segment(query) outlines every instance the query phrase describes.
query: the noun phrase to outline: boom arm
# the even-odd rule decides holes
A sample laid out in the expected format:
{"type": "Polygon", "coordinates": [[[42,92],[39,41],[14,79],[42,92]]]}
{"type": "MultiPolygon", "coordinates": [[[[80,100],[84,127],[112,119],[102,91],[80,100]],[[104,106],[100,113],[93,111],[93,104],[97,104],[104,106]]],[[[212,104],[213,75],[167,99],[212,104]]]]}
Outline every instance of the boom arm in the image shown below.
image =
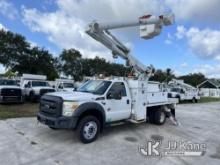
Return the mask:
{"type": "Polygon", "coordinates": [[[116,58],[119,56],[127,61],[127,64],[133,68],[136,72],[137,73],[143,75],[148,76],[152,73],[152,68],[148,67],[147,67],[130,54],[130,50],[117,39],[116,37],[111,34],[109,30],[113,29],[129,27],[138,26],[140,26],[141,34],[143,33],[145,35],[141,36],[146,39],[150,39],[157,35],[159,35],[161,31],[163,25],[168,26],[166,25],[171,25],[174,21],[174,15],[170,14],[172,15],[162,15],[158,17],[149,15],[146,15],[139,18],[139,20],[130,21],[130,22],[119,23],[105,24],[101,24],[96,21],[94,21],[90,24],[89,25],[87,31],[86,29],[86,33],[96,40],[104,45],[109,49],[111,50],[114,58],[116,58]]]}

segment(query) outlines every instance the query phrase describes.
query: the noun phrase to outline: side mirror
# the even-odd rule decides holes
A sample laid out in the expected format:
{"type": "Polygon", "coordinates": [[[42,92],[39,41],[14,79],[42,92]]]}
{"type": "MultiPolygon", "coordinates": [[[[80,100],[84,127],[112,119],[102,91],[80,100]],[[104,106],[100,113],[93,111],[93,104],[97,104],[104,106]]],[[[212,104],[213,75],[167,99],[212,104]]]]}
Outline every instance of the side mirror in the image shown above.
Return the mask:
{"type": "Polygon", "coordinates": [[[26,85],[23,87],[28,88],[29,88],[29,85],[28,84],[24,84],[26,85]]]}
{"type": "Polygon", "coordinates": [[[118,92],[109,92],[107,95],[107,99],[110,99],[121,100],[121,98],[122,98],[120,93],[118,92]]]}
{"type": "Polygon", "coordinates": [[[55,85],[53,85],[52,88],[55,88],[55,85]]]}
{"type": "Polygon", "coordinates": [[[63,86],[59,86],[59,89],[63,89],[63,86]]]}

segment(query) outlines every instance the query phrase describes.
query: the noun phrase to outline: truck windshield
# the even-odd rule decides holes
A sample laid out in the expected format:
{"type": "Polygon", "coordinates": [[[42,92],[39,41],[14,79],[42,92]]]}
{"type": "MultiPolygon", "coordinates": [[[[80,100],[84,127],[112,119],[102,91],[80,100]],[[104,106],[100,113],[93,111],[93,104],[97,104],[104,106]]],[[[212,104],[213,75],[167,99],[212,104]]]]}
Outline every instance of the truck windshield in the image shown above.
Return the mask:
{"type": "Polygon", "coordinates": [[[63,87],[66,88],[74,88],[74,84],[72,83],[63,83],[63,87]]]}
{"type": "Polygon", "coordinates": [[[44,86],[43,87],[45,86],[46,87],[50,85],[46,82],[42,81],[32,81],[32,87],[44,86]]]}
{"type": "Polygon", "coordinates": [[[0,85],[3,86],[3,85],[8,86],[16,86],[17,85],[16,81],[12,80],[0,80],[0,85]]]}
{"type": "Polygon", "coordinates": [[[181,89],[177,88],[171,88],[171,92],[175,92],[180,93],[181,91],[181,89]]]}
{"type": "Polygon", "coordinates": [[[86,92],[95,94],[100,95],[104,94],[108,87],[110,86],[111,82],[112,81],[96,80],[90,80],[88,81],[87,81],[84,85],[77,89],[77,91],[82,92],[86,92]]]}

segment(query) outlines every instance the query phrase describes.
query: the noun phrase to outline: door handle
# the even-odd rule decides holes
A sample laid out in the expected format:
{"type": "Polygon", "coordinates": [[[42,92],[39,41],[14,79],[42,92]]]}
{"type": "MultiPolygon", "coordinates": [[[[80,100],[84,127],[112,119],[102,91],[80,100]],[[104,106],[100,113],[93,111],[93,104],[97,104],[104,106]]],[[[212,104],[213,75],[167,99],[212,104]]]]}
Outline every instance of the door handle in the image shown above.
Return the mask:
{"type": "Polygon", "coordinates": [[[128,98],[127,103],[128,104],[130,104],[130,100],[128,98]]]}

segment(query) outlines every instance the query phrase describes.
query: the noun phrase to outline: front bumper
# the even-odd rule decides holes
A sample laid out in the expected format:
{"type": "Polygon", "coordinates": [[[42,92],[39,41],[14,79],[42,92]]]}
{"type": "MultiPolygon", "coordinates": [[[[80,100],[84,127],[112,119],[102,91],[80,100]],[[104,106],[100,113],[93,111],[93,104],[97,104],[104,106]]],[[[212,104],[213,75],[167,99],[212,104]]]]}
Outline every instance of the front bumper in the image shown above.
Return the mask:
{"type": "Polygon", "coordinates": [[[0,103],[23,103],[24,99],[23,100],[23,96],[0,96],[0,103]]]}
{"type": "Polygon", "coordinates": [[[34,100],[39,101],[40,101],[41,96],[39,94],[35,94],[34,96],[34,100]]]}
{"type": "Polygon", "coordinates": [[[50,127],[61,129],[75,129],[77,124],[78,118],[78,117],[74,116],[76,117],[49,117],[39,112],[38,112],[37,116],[37,120],[41,123],[46,125],[50,127]]]}

